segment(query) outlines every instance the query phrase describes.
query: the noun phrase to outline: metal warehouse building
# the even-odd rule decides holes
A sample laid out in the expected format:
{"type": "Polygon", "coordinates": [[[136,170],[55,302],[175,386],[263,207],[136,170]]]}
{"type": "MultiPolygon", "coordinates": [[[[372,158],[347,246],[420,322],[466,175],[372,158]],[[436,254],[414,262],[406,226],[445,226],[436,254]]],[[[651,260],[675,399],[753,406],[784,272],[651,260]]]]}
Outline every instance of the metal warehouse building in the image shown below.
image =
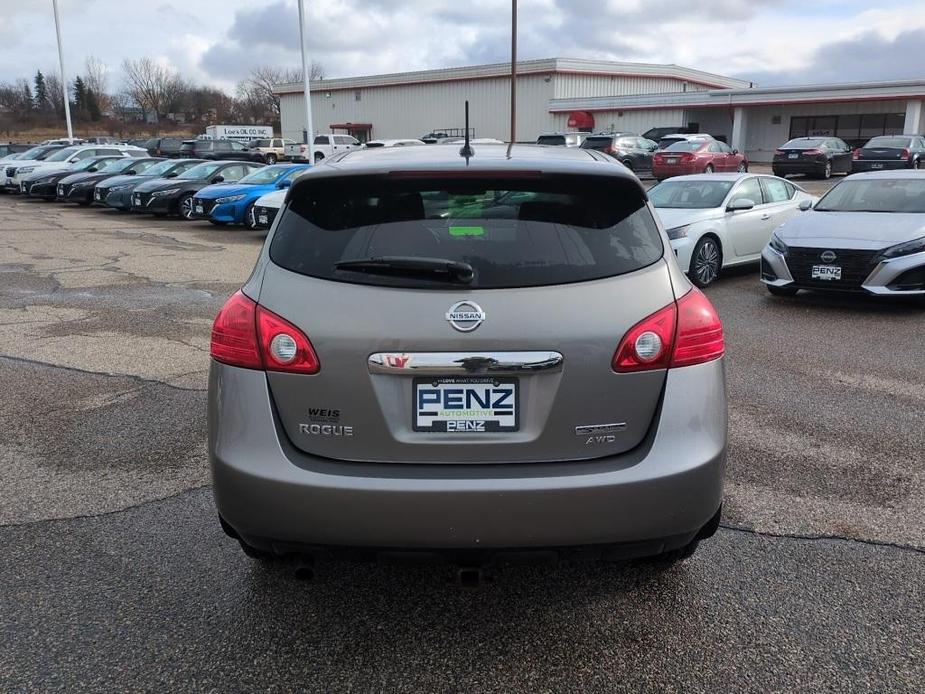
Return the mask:
{"type": "MultiPolygon", "coordinates": [[[[333,129],[350,132],[362,140],[419,137],[433,131],[464,128],[464,101],[470,100],[470,124],[477,136],[508,140],[510,125],[510,63],[340,79],[312,81],[312,114],[316,133],[333,129]]],[[[718,88],[731,89],[748,87],[750,83],[677,66],[566,59],[547,59],[518,62],[518,140],[534,141],[540,133],[571,128],[591,129],[595,125],[586,119],[569,124],[569,114],[553,112],[550,105],[558,100],[594,97],[697,92],[718,88]]],[[[282,136],[300,141],[305,124],[302,83],[280,85],[282,136]]],[[[644,131],[650,127],[646,115],[627,114],[619,125],[623,129],[644,131]]],[[[682,116],[683,106],[675,115],[663,114],[671,125],[682,116]]]]}
{"type": "MultiPolygon", "coordinates": [[[[684,126],[722,138],[757,162],[770,161],[776,148],[791,137],[806,135],[837,135],[854,147],[879,134],[922,134],[924,127],[925,80],[764,88],[754,88],[748,82],[677,66],[566,59],[551,59],[519,62],[517,140],[532,141],[542,132],[569,130],[643,132],[654,126],[684,126]]],[[[490,65],[312,82],[312,106],[315,131],[344,130],[362,139],[419,137],[429,132],[463,127],[463,103],[468,98],[475,137],[509,138],[510,64],[490,65]]],[[[282,136],[300,141],[304,122],[304,104],[301,84],[280,85],[282,136]]]]}

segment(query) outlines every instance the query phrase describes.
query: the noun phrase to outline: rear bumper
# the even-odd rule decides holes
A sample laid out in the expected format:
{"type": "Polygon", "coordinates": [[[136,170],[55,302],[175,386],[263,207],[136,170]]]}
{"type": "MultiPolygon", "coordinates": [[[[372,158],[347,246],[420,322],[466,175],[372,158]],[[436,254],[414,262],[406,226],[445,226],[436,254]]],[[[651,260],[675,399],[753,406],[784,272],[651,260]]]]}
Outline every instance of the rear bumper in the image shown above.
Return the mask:
{"type": "Polygon", "coordinates": [[[277,423],[264,373],[213,363],[210,371],[209,448],[216,505],[220,515],[244,540],[263,547],[317,546],[434,549],[537,548],[642,543],[649,547],[671,548],[690,541],[712,520],[721,504],[726,447],[726,404],[723,362],[719,361],[670,371],[657,424],[639,447],[623,455],[578,462],[496,465],[445,465],[345,463],[311,456],[294,449],[277,423]]]}
{"type": "Polygon", "coordinates": [[[699,174],[703,172],[704,165],[699,163],[692,164],[662,165],[653,165],[652,170],[653,177],[660,180],[675,176],[699,174]]]}
{"type": "Polygon", "coordinates": [[[912,168],[910,161],[904,159],[902,160],[853,160],[852,165],[852,173],[869,171],[884,170],[899,170],[912,168]]]}
{"type": "Polygon", "coordinates": [[[820,174],[825,171],[826,161],[813,161],[791,162],[782,159],[782,161],[772,161],[772,169],[775,174],[787,175],[788,174],[820,174]]]}

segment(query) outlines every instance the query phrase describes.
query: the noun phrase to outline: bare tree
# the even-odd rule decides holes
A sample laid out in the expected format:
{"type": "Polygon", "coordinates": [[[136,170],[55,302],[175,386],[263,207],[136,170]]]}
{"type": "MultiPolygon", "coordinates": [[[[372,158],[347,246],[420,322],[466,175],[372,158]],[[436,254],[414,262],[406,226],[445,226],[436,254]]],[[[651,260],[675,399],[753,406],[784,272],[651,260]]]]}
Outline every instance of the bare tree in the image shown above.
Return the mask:
{"type": "Polygon", "coordinates": [[[117,92],[109,97],[111,109],[115,117],[122,121],[123,123],[127,122],[129,110],[135,105],[131,95],[124,90],[117,92]]]}
{"type": "Polygon", "coordinates": [[[166,115],[186,86],[177,73],[166,66],[159,64],[149,57],[143,57],[137,60],[126,59],[122,64],[127,90],[133,99],[146,114],[153,114],[160,118],[166,115]]]}
{"type": "MultiPolygon", "coordinates": [[[[301,82],[302,78],[301,69],[293,68],[280,68],[270,65],[266,65],[252,69],[248,77],[237,85],[239,101],[242,95],[242,90],[250,101],[263,103],[263,113],[272,116],[273,120],[278,120],[280,111],[280,97],[274,93],[274,89],[281,84],[291,82],[301,82]]],[[[324,79],[324,67],[318,63],[312,63],[310,67],[310,80],[324,79]]]]}
{"type": "Polygon", "coordinates": [[[63,116],[64,110],[64,100],[63,87],[58,73],[53,71],[45,72],[45,79],[46,91],[49,104],[53,112],[63,116]]]}
{"type": "Polygon", "coordinates": [[[86,85],[95,95],[101,110],[105,111],[110,109],[110,97],[107,90],[108,82],[108,68],[102,61],[94,56],[91,55],[86,58],[85,65],[85,72],[83,78],[86,85]]]}

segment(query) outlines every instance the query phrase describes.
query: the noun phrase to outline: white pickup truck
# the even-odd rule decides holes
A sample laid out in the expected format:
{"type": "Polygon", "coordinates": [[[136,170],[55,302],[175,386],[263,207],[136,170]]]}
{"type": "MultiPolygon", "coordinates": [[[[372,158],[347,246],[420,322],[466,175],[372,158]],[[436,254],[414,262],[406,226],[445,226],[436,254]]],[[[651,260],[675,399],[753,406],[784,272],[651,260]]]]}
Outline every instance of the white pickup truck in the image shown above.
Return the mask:
{"type": "Polygon", "coordinates": [[[285,150],[286,159],[293,162],[308,162],[317,163],[336,154],[355,149],[359,149],[362,145],[357,139],[349,135],[329,134],[319,134],[314,137],[314,142],[312,146],[300,143],[286,145],[285,150]]]}

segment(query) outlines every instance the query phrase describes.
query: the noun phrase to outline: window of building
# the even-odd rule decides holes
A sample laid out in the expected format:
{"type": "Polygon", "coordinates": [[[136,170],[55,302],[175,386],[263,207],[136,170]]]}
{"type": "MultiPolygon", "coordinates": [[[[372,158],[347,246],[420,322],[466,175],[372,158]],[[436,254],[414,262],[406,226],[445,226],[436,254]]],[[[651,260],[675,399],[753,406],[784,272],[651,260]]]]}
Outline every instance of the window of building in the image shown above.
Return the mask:
{"type": "Polygon", "coordinates": [[[772,116],[771,121],[772,125],[780,125],[782,122],[782,117],[779,115],[776,115],[772,116]]]}
{"type": "Polygon", "coordinates": [[[838,137],[853,148],[862,146],[872,137],[888,134],[901,134],[904,128],[905,114],[901,113],[885,114],[875,114],[824,116],[795,116],[790,119],[790,139],[814,135],[838,137]]]}
{"type": "Polygon", "coordinates": [[[355,102],[356,100],[358,102],[362,100],[362,95],[360,90],[355,90],[354,94],[355,98],[355,102]]]}

